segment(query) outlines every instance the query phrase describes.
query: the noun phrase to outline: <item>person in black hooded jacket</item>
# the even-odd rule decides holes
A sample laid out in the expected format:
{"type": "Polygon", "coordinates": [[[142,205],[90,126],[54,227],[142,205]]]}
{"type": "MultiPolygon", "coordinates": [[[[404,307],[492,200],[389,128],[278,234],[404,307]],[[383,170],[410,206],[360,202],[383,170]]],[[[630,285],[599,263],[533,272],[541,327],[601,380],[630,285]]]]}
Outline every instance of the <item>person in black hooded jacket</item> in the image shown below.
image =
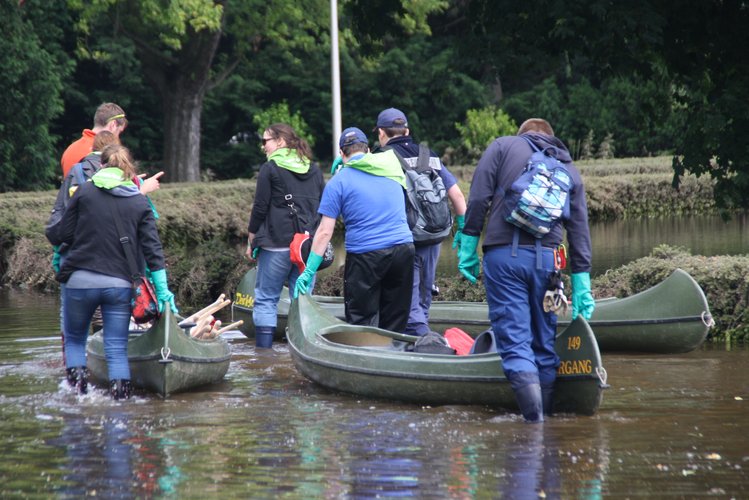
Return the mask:
{"type": "Polygon", "coordinates": [[[485,219],[483,250],[484,283],[489,307],[489,317],[504,370],[511,384],[523,416],[528,422],[542,422],[544,414],[552,413],[553,389],[559,359],[554,348],[557,318],[554,311],[546,311],[543,305],[544,297],[555,269],[554,251],[562,242],[565,229],[569,247],[572,276],[572,305],[573,319],[580,313],[588,320],[593,313],[594,303],[590,290],[591,246],[585,192],[582,179],[562,141],[555,137],[550,124],[545,120],[534,118],[523,123],[516,136],[497,137],[487,148],[480,159],[472,180],[464,227],[461,232],[458,270],[474,284],[480,270],[477,249],[485,219]],[[549,233],[539,239],[505,220],[502,200],[514,181],[519,178],[534,151],[528,140],[541,150],[547,149],[566,166],[572,180],[569,217],[554,225],[549,233]]]}
{"type": "Polygon", "coordinates": [[[80,186],[71,198],[60,223],[46,234],[53,245],[67,244],[70,248],[56,278],[67,285],[63,297],[65,308],[64,348],[68,382],[82,393],[87,391],[86,343],[90,321],[96,307],[101,306],[104,325],[104,343],[111,393],[115,399],[129,398],[132,389],[127,354],[132,276],[120,237],[127,236],[135,251],[136,258],[143,267],[141,273],[148,266],[161,309],[166,302],[177,313],[174,296],[167,286],[164,255],[150,204],[133,181],[136,171],[128,150],[121,145],[109,145],[102,153],[102,168],[87,182],[80,186]],[[113,217],[119,217],[124,235],[120,235],[113,217]]]}
{"type": "Polygon", "coordinates": [[[313,233],[319,222],[318,209],[324,186],[324,182],[321,170],[310,162],[312,155],[311,149],[306,141],[298,136],[292,127],[286,124],[273,124],[264,131],[262,142],[268,161],[261,166],[258,176],[254,202],[248,226],[248,242],[246,255],[250,260],[258,263],[253,314],[256,333],[256,347],[270,348],[277,324],[277,306],[283,286],[287,283],[289,290],[294,290],[299,273],[297,266],[291,263],[290,246],[295,232],[306,230],[313,233]],[[289,204],[294,204],[300,227],[296,228],[289,204]]]}

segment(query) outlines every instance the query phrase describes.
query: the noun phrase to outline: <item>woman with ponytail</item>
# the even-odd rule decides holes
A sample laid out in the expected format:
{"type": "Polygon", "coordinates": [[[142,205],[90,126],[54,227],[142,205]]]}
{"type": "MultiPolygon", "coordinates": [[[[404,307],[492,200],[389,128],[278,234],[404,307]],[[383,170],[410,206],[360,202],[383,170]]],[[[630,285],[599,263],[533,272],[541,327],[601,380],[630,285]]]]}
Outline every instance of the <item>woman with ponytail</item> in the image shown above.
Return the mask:
{"type": "Polygon", "coordinates": [[[120,238],[126,235],[135,250],[136,260],[150,269],[157,296],[161,307],[166,303],[177,313],[173,294],[168,290],[163,252],[150,205],[133,181],[137,176],[136,167],[127,148],[114,144],[103,149],[101,159],[102,167],[90,180],[79,187],[67,207],[60,223],[53,233],[48,235],[53,244],[66,244],[70,246],[57,278],[65,284],[65,327],[64,348],[68,383],[82,393],[87,392],[86,343],[90,321],[95,309],[101,305],[104,327],[104,346],[110,382],[110,393],[116,399],[129,399],[132,390],[127,354],[132,276],[120,238]],[[120,235],[114,222],[114,217],[119,217],[124,235],[120,235]]]}
{"type": "Polygon", "coordinates": [[[258,176],[255,197],[248,228],[249,235],[246,255],[252,261],[257,260],[258,266],[253,313],[256,335],[256,347],[270,348],[277,324],[277,306],[284,283],[288,284],[289,290],[294,290],[299,271],[291,261],[289,247],[296,229],[289,202],[293,203],[302,230],[314,231],[319,221],[318,209],[324,186],[324,182],[321,170],[310,162],[312,155],[310,145],[287,124],[274,124],[265,129],[262,138],[262,146],[269,160],[261,166],[258,176]]]}

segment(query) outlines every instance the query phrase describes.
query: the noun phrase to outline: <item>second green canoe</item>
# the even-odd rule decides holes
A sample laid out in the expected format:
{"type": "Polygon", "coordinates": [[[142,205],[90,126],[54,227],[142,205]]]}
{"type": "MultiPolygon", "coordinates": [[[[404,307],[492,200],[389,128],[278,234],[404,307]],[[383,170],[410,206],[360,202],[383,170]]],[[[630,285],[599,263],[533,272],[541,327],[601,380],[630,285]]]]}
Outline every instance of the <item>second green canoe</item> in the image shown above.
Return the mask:
{"type": "MultiPolygon", "coordinates": [[[[654,287],[625,298],[609,298],[596,301],[596,309],[589,323],[595,334],[601,352],[636,352],[670,354],[690,352],[700,346],[707,336],[712,320],[706,298],[701,288],[689,274],[677,268],[668,278],[654,287]]],[[[434,301],[431,306],[429,322],[432,329],[442,333],[448,328],[457,327],[474,336],[489,328],[487,303],[443,301],[434,301]]],[[[247,337],[254,338],[254,325],[252,321],[256,269],[250,269],[237,288],[232,308],[232,321],[245,320],[241,330],[247,337]]],[[[344,318],[343,297],[313,296],[323,309],[340,319],[344,318]]],[[[288,292],[285,287],[278,306],[277,337],[283,336],[287,323],[290,302],[288,292]]],[[[570,324],[570,316],[559,316],[558,326],[559,332],[570,324]]]]}

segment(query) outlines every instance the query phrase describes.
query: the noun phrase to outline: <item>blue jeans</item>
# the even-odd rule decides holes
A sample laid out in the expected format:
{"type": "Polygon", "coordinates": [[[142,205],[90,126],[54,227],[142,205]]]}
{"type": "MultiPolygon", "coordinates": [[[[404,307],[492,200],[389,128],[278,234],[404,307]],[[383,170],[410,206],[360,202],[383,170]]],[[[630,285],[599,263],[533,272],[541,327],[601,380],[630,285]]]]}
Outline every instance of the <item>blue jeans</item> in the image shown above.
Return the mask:
{"type": "MultiPolygon", "coordinates": [[[[283,286],[288,282],[288,288],[292,295],[299,273],[298,268],[290,260],[290,251],[279,252],[260,250],[258,257],[258,269],[255,286],[255,299],[253,311],[253,321],[256,327],[270,327],[275,328],[277,324],[277,307],[283,286]]],[[[314,286],[314,280],[309,290],[310,295],[314,286]]]]}
{"type": "Polygon", "coordinates": [[[65,310],[65,333],[64,344],[67,368],[86,365],[86,344],[91,319],[97,307],[101,305],[104,328],[104,348],[110,380],[121,379],[131,379],[127,355],[127,344],[131,311],[130,304],[131,288],[108,288],[80,289],[67,287],[64,294],[65,310]]]}
{"type": "Polygon", "coordinates": [[[512,246],[491,248],[484,254],[483,267],[490,322],[495,333],[498,350],[502,358],[503,369],[508,376],[516,372],[538,373],[541,385],[552,385],[556,377],[556,371],[559,361],[555,348],[557,317],[554,313],[548,313],[543,310],[543,299],[554,265],[552,249],[542,249],[542,269],[537,269],[536,249],[532,247],[519,247],[516,256],[512,256],[512,246]]]}
{"type": "Polygon", "coordinates": [[[416,246],[415,251],[411,303],[408,321],[405,332],[406,334],[422,336],[431,331],[428,325],[429,311],[432,301],[432,288],[434,281],[441,248],[440,244],[422,246],[416,246]]]}

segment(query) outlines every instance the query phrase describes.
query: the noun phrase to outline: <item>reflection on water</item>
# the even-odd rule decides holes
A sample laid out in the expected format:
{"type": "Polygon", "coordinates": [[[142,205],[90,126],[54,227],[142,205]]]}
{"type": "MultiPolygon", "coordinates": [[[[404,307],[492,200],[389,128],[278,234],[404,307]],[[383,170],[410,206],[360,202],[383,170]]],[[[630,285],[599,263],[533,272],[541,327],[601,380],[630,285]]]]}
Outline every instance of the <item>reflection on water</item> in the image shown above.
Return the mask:
{"type": "Polygon", "coordinates": [[[735,255],[749,253],[749,216],[745,213],[736,215],[729,221],[724,221],[718,216],[679,217],[655,219],[623,220],[592,224],[591,229],[595,274],[600,274],[649,254],[655,246],[662,244],[685,247],[694,255],[735,255]]]}
{"type": "MultiPolygon", "coordinates": [[[[593,262],[592,275],[599,275],[650,254],[654,247],[663,244],[688,248],[695,255],[733,255],[749,253],[749,216],[745,213],[734,216],[732,220],[725,222],[718,216],[678,217],[651,219],[620,220],[607,222],[599,222],[591,224],[591,231],[593,262]]],[[[452,242],[450,237],[442,243],[438,274],[442,276],[454,276],[457,272],[457,256],[452,247],[452,242]]],[[[336,254],[342,255],[343,250],[341,246],[341,251],[336,254]]]]}
{"type": "Polygon", "coordinates": [[[392,403],[330,392],[307,381],[295,370],[285,345],[277,343],[272,351],[255,352],[252,342],[239,335],[229,338],[234,353],[226,382],[163,400],[141,392],[130,402],[113,402],[102,388],[94,387],[87,396],[70,393],[63,381],[55,299],[1,292],[0,322],[7,326],[0,336],[0,497],[207,498],[363,498],[412,496],[434,498],[589,498],[650,496],[662,491],[677,497],[747,497],[749,457],[746,441],[749,424],[749,351],[710,347],[680,356],[624,355],[603,357],[611,384],[595,417],[557,416],[540,425],[526,425],[520,416],[497,409],[461,406],[433,407],[392,403]]]}

